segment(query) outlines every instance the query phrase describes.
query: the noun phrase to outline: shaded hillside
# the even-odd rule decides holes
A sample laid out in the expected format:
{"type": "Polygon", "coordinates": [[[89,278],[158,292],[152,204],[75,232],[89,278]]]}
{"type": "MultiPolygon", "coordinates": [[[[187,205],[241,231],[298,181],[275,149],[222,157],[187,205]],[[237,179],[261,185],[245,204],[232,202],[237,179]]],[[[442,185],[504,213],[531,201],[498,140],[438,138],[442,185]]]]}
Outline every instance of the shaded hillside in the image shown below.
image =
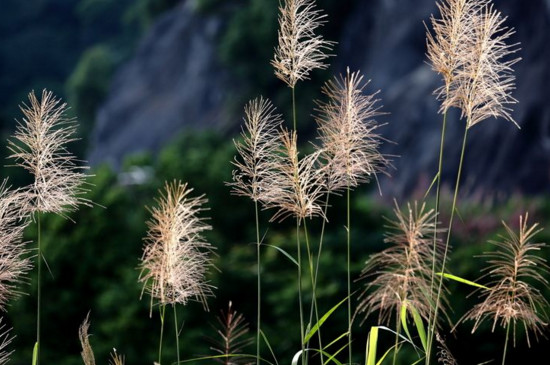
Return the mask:
{"type": "MultiPolygon", "coordinates": [[[[196,11],[193,2],[186,2],[161,18],[150,30],[132,60],[118,70],[108,97],[98,113],[90,158],[93,163],[108,161],[117,167],[125,154],[145,150],[157,150],[178,132],[190,127],[211,128],[221,131],[236,131],[241,118],[240,108],[235,107],[235,100],[255,97],[257,92],[273,97],[276,103],[285,104],[287,91],[274,77],[268,82],[265,74],[249,75],[244,81],[234,58],[229,64],[222,56],[227,53],[227,34],[234,30],[227,26],[241,13],[257,22],[253,12],[238,7],[205,13],[196,11]]],[[[389,124],[380,131],[396,145],[387,145],[385,152],[401,156],[395,159],[396,170],[392,178],[382,180],[383,191],[388,195],[425,190],[433,177],[438,152],[441,117],[437,114],[438,104],[431,93],[439,84],[439,79],[425,62],[425,29],[423,24],[436,9],[434,0],[423,0],[414,2],[377,0],[344,2],[352,11],[337,14],[335,22],[329,7],[327,11],[331,24],[325,31],[339,34],[338,56],[332,60],[334,73],[342,72],[348,65],[363,72],[372,81],[368,91],[381,90],[381,98],[389,115],[380,119],[389,124]]],[[[550,7],[547,0],[524,1],[500,0],[495,5],[509,18],[506,24],[518,30],[512,41],[521,43],[521,61],[517,66],[517,91],[514,96],[520,101],[513,115],[523,129],[519,131],[513,124],[500,120],[488,120],[472,129],[466,164],[465,188],[471,192],[485,191],[509,193],[520,191],[531,193],[548,191],[550,172],[549,148],[550,108],[547,98],[550,79],[548,64],[550,57],[550,7]]],[[[453,114],[447,139],[445,180],[452,179],[463,131],[462,123],[453,114]]],[[[275,35],[263,39],[258,37],[249,40],[248,46],[252,53],[271,52],[275,35]]],[[[316,83],[306,83],[300,91],[303,100],[319,97],[316,87],[322,80],[315,79],[316,83]]],[[[265,28],[276,29],[276,10],[274,6],[264,8],[272,12],[262,19],[265,28]]],[[[253,66],[263,59],[259,57],[249,69],[265,70],[264,66],[253,66]]],[[[269,58],[264,57],[265,67],[269,67],[269,58]]],[[[248,60],[243,56],[242,63],[249,65],[248,60]]],[[[311,110],[305,110],[304,116],[311,114],[311,110]]]]}

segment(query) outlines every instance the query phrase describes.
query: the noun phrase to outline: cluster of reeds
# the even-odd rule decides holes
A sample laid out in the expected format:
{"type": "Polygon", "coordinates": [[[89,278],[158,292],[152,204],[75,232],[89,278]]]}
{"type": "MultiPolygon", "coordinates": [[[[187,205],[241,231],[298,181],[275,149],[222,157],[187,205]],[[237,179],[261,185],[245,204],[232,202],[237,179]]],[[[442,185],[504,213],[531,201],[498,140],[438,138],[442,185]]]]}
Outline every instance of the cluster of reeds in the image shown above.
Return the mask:
{"type": "MultiPolygon", "coordinates": [[[[547,286],[539,270],[545,268],[543,258],[529,254],[545,245],[530,242],[535,231],[523,222],[519,238],[505,225],[511,238],[497,244],[501,249],[491,264],[490,276],[496,279],[489,287],[447,273],[446,269],[469,129],[490,117],[507,119],[517,125],[512,117],[510,105],[517,101],[510,95],[514,87],[513,65],[520,59],[512,57],[519,47],[506,43],[514,31],[503,24],[507,21],[488,0],[442,0],[438,5],[440,17],[431,16],[431,29],[427,34],[427,55],[433,69],[442,76],[443,85],[434,91],[441,104],[443,119],[438,170],[434,179],[436,190],[435,208],[427,209],[426,203],[409,205],[405,214],[396,202],[396,220],[388,219],[387,249],[374,255],[368,260],[361,277],[366,284],[355,312],[367,315],[377,312],[379,323],[395,325],[396,342],[393,348],[393,364],[397,362],[399,350],[404,342],[415,343],[406,323],[412,318],[421,341],[419,360],[428,364],[434,360],[434,338],[440,343],[439,362],[456,363],[440,334],[444,327],[440,319],[446,317],[446,291],[444,281],[452,279],[481,288],[485,301],[468,312],[463,319],[475,319],[474,332],[483,318],[491,316],[509,330],[518,321],[538,335],[546,324],[543,309],[547,303],[537,290],[519,278],[529,277],[547,286]],[[441,172],[443,168],[447,115],[450,108],[459,108],[464,122],[464,135],[449,221],[440,223],[441,172]]],[[[296,260],[298,267],[298,290],[302,348],[299,353],[303,362],[309,361],[305,354],[313,333],[303,330],[314,328],[317,333],[321,364],[327,354],[322,346],[321,323],[316,298],[317,273],[330,195],[346,193],[347,201],[348,305],[348,361],[352,362],[351,334],[352,330],[351,286],[349,261],[350,243],[350,192],[361,183],[368,182],[389,165],[388,158],[378,151],[383,138],[376,132],[380,126],[374,120],[380,113],[375,94],[367,95],[364,91],[366,84],[358,72],[352,72],[328,82],[322,90],[327,100],[318,102],[316,114],[320,143],[311,154],[300,157],[296,121],[295,86],[314,68],[327,68],[325,61],[333,44],[313,32],[325,20],[312,1],[287,1],[280,8],[279,42],[272,62],[276,75],[292,89],[292,131],[284,129],[279,115],[273,117],[274,107],[263,99],[254,100],[245,108],[246,120],[241,141],[235,142],[240,157],[233,162],[236,168],[232,185],[236,194],[248,196],[255,202],[258,257],[258,280],[257,357],[260,358],[260,299],[261,293],[260,268],[260,231],[258,217],[258,202],[265,209],[276,208],[271,221],[295,217],[297,230],[296,260]],[[302,273],[304,269],[310,273],[312,296],[309,320],[305,317],[302,298],[302,273]],[[315,217],[322,220],[321,238],[314,256],[307,229],[307,221],[315,217]],[[303,225],[308,263],[302,268],[302,249],[299,230],[303,225]],[[250,109],[264,104],[266,112],[259,111],[251,117],[250,109]]],[[[376,364],[376,345],[378,326],[371,329],[366,364],[376,364]]],[[[502,353],[504,364],[507,348],[507,339],[502,353]]]]}
{"type": "MultiPolygon", "coordinates": [[[[238,155],[234,160],[233,181],[228,183],[234,194],[249,197],[255,204],[257,279],[256,355],[242,354],[244,347],[251,343],[244,318],[230,306],[219,318],[218,340],[214,340],[213,355],[198,359],[230,364],[246,364],[263,362],[261,339],[266,338],[261,329],[262,266],[262,224],[274,224],[290,218],[296,221],[296,252],[286,252],[278,248],[297,265],[297,291],[301,349],[297,350],[292,363],[316,361],[311,354],[318,354],[321,364],[337,361],[340,351],[347,349],[347,364],[355,361],[352,350],[352,321],[357,316],[367,317],[377,313],[379,325],[370,327],[365,360],[366,365],[380,364],[389,353],[393,353],[393,365],[398,362],[401,348],[409,344],[418,352],[418,362],[458,364],[444,341],[447,307],[445,280],[455,280],[477,288],[481,302],[465,313],[459,323],[472,319],[474,332],[486,320],[492,321],[493,331],[499,323],[506,331],[502,360],[505,364],[511,328],[515,344],[516,325],[522,325],[530,345],[529,332],[539,337],[547,325],[547,300],[534,285],[549,286],[541,271],[549,268],[538,253],[546,244],[532,241],[539,230],[537,224],[528,226],[527,215],[520,217],[518,234],[504,222],[506,235],[493,242],[497,250],[486,253],[488,282],[484,285],[450,274],[446,271],[469,128],[491,117],[513,121],[510,105],[516,102],[510,93],[514,88],[513,66],[519,59],[512,57],[518,46],[505,43],[514,31],[504,25],[505,19],[488,0],[442,0],[438,3],[440,18],[432,16],[427,38],[428,58],[434,70],[442,76],[443,85],[435,91],[443,116],[438,170],[435,176],[435,206],[430,208],[426,202],[407,204],[405,210],[395,201],[394,218],[387,218],[386,249],[369,257],[360,277],[363,287],[355,309],[350,265],[351,229],[351,194],[359,185],[373,181],[390,166],[389,157],[379,152],[384,139],[378,131],[381,126],[375,119],[381,115],[378,93],[369,94],[364,91],[368,85],[359,71],[346,73],[327,82],[322,90],[324,100],[318,101],[314,113],[319,135],[311,153],[301,154],[297,128],[295,90],[297,83],[308,78],[312,70],[328,68],[326,61],[334,44],[315,33],[325,19],[313,0],[286,0],[280,5],[279,40],[272,63],[276,75],[292,89],[292,128],[284,127],[283,118],[269,100],[259,97],[246,104],[241,139],[234,141],[238,155]],[[317,302],[318,275],[330,196],[346,194],[346,223],[347,297],[334,300],[334,306],[323,314],[317,302]],[[441,222],[440,197],[447,115],[450,108],[460,108],[464,129],[462,149],[448,222],[441,222]],[[347,306],[347,331],[333,340],[322,337],[321,326],[345,302],[347,306]],[[389,330],[395,334],[395,344],[377,358],[377,339],[380,330],[389,330]],[[308,224],[313,218],[322,221],[318,244],[312,242],[308,224]],[[304,302],[303,273],[311,283],[310,304],[304,302]],[[259,208],[274,211],[269,222],[260,222],[259,208]],[[340,349],[331,353],[326,349],[344,338],[347,343],[340,349]],[[435,355],[434,338],[440,345],[435,355]]],[[[75,120],[66,117],[66,105],[45,90],[39,100],[32,92],[28,103],[21,107],[24,117],[9,145],[15,164],[27,170],[34,178],[33,185],[12,191],[4,180],[0,187],[0,309],[18,292],[17,286],[29,270],[34,256],[38,265],[37,332],[33,365],[40,362],[41,267],[44,256],[40,240],[42,213],[53,213],[66,217],[81,205],[92,205],[85,197],[85,169],[66,148],[66,144],[74,140],[75,120]],[[23,230],[32,222],[38,225],[37,250],[32,252],[22,240],[23,230]]],[[[161,365],[166,307],[172,305],[176,346],[176,361],[180,363],[180,333],[176,305],[196,300],[208,310],[207,299],[215,293],[207,278],[208,270],[213,268],[212,253],[214,248],[203,236],[211,228],[203,215],[207,200],[204,196],[192,197],[192,189],[185,183],[174,181],[166,184],[150,213],[138,281],[150,298],[150,315],[158,308],[161,318],[157,364],[161,365]]],[[[90,324],[88,316],[78,331],[85,365],[95,365],[95,359],[88,333],[90,324]]],[[[5,331],[0,337],[0,365],[8,361],[10,337],[5,331]]],[[[113,350],[111,364],[124,365],[125,358],[113,350]]]]}

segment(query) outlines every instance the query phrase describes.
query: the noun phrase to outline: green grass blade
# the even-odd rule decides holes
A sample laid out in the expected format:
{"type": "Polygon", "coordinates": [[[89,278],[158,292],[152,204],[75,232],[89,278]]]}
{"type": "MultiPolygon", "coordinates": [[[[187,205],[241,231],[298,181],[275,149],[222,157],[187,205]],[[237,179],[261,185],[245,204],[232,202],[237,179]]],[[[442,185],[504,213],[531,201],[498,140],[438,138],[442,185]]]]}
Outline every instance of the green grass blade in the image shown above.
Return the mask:
{"type": "Polygon", "coordinates": [[[439,176],[439,171],[434,177],[434,178],[431,183],[424,196],[424,198],[425,200],[431,190],[433,186],[436,182],[439,176]]]}
{"type": "Polygon", "coordinates": [[[334,340],[330,343],[327,345],[323,346],[325,349],[328,348],[337,342],[341,339],[349,335],[349,331],[347,331],[341,335],[334,340]]]}
{"type": "Polygon", "coordinates": [[[311,338],[319,329],[323,324],[337,308],[348,300],[349,296],[346,297],[323,315],[323,317],[319,319],[319,320],[309,331],[305,337],[303,343],[304,344],[308,343],[308,342],[311,338]]]}
{"type": "Polygon", "coordinates": [[[326,364],[330,362],[331,361],[335,363],[337,365],[342,365],[342,363],[338,361],[335,357],[341,352],[348,347],[348,343],[345,344],[345,345],[338,350],[333,354],[331,355],[325,352],[326,351],[321,351],[324,355],[328,357],[324,364],[326,364]]]}
{"type": "Polygon", "coordinates": [[[427,351],[427,341],[425,328],[421,317],[417,310],[411,305],[407,306],[409,307],[413,316],[413,319],[415,323],[424,351],[427,351]]]}
{"type": "Polygon", "coordinates": [[[32,364],[32,365],[36,365],[37,364],[38,350],[39,343],[37,342],[36,342],[33,349],[32,364]]]}
{"type": "Polygon", "coordinates": [[[270,343],[267,338],[263,331],[260,328],[260,335],[261,335],[269,350],[274,360],[276,365],[278,365],[278,362],[273,350],[270,344],[270,343]]]}
{"type": "Polygon", "coordinates": [[[407,336],[412,343],[412,338],[409,331],[407,321],[407,301],[405,300],[402,305],[401,307],[400,314],[401,323],[402,327],[407,335],[407,336]]]}
{"type": "Polygon", "coordinates": [[[294,259],[291,255],[281,248],[277,246],[268,244],[262,243],[263,246],[266,246],[271,247],[277,250],[287,257],[287,258],[297,266],[299,266],[298,262],[294,259]]]}
{"type": "Polygon", "coordinates": [[[425,359],[425,357],[422,357],[418,359],[418,360],[411,364],[411,365],[415,365],[419,363],[425,359]]]}
{"type": "Polygon", "coordinates": [[[377,365],[381,365],[384,360],[387,356],[393,349],[397,347],[396,345],[392,345],[384,354],[376,364],[377,365]]]}
{"type": "Polygon", "coordinates": [[[377,347],[378,335],[379,328],[377,327],[371,327],[371,329],[368,338],[367,358],[367,362],[366,365],[376,365],[376,351],[377,347]]]}
{"type": "Polygon", "coordinates": [[[438,272],[437,275],[442,276],[445,278],[452,280],[471,286],[481,288],[486,290],[490,290],[491,289],[485,286],[466,279],[456,276],[451,274],[438,272]]]}

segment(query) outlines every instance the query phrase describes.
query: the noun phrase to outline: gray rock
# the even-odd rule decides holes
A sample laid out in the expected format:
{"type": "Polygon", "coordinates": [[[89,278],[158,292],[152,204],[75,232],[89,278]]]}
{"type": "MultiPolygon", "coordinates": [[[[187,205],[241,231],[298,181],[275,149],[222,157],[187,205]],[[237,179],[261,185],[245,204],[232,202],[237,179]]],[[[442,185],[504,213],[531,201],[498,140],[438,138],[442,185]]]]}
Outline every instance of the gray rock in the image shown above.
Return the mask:
{"type": "MultiPolygon", "coordinates": [[[[442,117],[437,113],[439,105],[431,93],[440,83],[440,79],[425,62],[425,29],[422,22],[429,23],[430,14],[438,15],[434,0],[419,0],[412,2],[401,0],[360,2],[344,29],[339,51],[338,68],[343,71],[347,65],[360,70],[371,80],[370,91],[380,89],[385,111],[391,114],[382,120],[389,123],[379,131],[396,145],[386,144],[385,153],[401,156],[394,159],[395,170],[392,178],[382,178],[381,183],[385,194],[400,196],[414,192],[425,193],[437,170],[442,117]]],[[[509,194],[516,191],[535,193],[550,192],[550,107],[548,96],[550,92],[550,77],[548,65],[550,60],[550,13],[543,11],[548,4],[547,0],[531,0],[527,1],[501,0],[494,4],[508,18],[506,25],[518,30],[510,42],[521,42],[520,63],[516,65],[517,87],[514,95],[520,102],[514,108],[513,118],[522,126],[520,131],[512,123],[502,120],[489,119],[469,129],[462,190],[471,194],[509,194]]],[[[449,118],[445,149],[443,178],[448,185],[454,184],[464,130],[464,122],[454,112],[449,118]]]]}
{"type": "MultiPolygon", "coordinates": [[[[214,15],[205,17],[192,11],[192,2],[188,1],[163,17],[153,26],[132,60],[118,70],[106,102],[99,111],[93,138],[93,148],[89,159],[92,164],[107,161],[118,167],[124,155],[141,150],[157,150],[183,128],[215,128],[219,130],[235,130],[240,118],[224,112],[224,106],[231,95],[239,91],[238,84],[231,81],[227,71],[222,69],[216,55],[216,38],[223,29],[223,20],[214,15]]],[[[393,177],[380,179],[385,196],[401,196],[416,192],[424,193],[436,171],[442,117],[438,113],[439,104],[431,94],[441,81],[426,63],[424,22],[429,23],[430,13],[437,13],[434,0],[359,0],[342,29],[337,58],[333,60],[335,70],[343,72],[348,65],[354,70],[360,69],[371,82],[368,89],[372,92],[379,89],[385,111],[391,113],[379,121],[389,123],[379,131],[395,144],[386,144],[385,153],[395,155],[393,177]]],[[[517,191],[531,193],[549,192],[550,183],[550,78],[548,64],[550,60],[550,0],[495,0],[496,7],[509,17],[506,24],[518,30],[512,41],[521,43],[521,62],[516,65],[517,89],[514,95],[520,102],[515,108],[513,115],[522,130],[507,121],[490,119],[470,128],[462,189],[472,194],[509,194],[517,191]]],[[[443,178],[448,186],[454,182],[464,128],[456,113],[450,113],[448,123],[443,178]]]]}
{"type": "Polygon", "coordinates": [[[216,55],[216,38],[221,29],[222,22],[220,18],[199,16],[193,9],[193,1],[188,1],[162,17],[154,24],[141,44],[133,58],[119,69],[114,78],[106,101],[99,110],[92,137],[92,148],[88,159],[92,165],[107,161],[117,169],[125,155],[142,151],[156,151],[184,128],[205,128],[223,125],[222,114],[222,105],[226,95],[231,92],[230,88],[219,86],[228,84],[227,74],[219,65],[216,55]]]}

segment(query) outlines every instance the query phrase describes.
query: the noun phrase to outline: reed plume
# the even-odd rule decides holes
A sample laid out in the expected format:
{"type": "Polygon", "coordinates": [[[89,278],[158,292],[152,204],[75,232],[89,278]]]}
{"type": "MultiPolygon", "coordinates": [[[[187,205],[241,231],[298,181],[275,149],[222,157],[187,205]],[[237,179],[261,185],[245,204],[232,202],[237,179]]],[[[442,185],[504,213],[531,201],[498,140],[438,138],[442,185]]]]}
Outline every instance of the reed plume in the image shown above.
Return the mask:
{"type": "Polygon", "coordinates": [[[272,157],[276,152],[278,139],[278,129],[282,122],[281,115],[275,114],[276,110],[269,100],[260,97],[249,102],[245,107],[245,125],[241,132],[242,142],[234,142],[240,159],[235,158],[232,163],[237,169],[233,171],[233,182],[229,184],[232,188],[232,192],[237,195],[248,196],[255,202],[259,201],[266,188],[264,185],[271,183],[265,178],[269,176],[269,168],[272,157]]]}
{"type": "Polygon", "coordinates": [[[6,325],[3,323],[1,323],[3,318],[0,318],[0,365],[4,365],[9,362],[9,358],[14,350],[8,351],[6,349],[12,342],[14,337],[10,336],[11,328],[5,330],[6,325]]]}
{"type": "Polygon", "coordinates": [[[217,317],[217,326],[214,327],[219,338],[213,341],[215,346],[209,348],[218,355],[223,355],[226,357],[215,359],[216,362],[227,365],[252,364],[245,357],[233,356],[242,353],[243,349],[252,343],[254,339],[246,337],[249,331],[247,323],[243,315],[237,312],[232,306],[232,302],[230,300],[227,311],[221,311],[221,315],[217,317]]]}
{"type": "Polygon", "coordinates": [[[89,332],[88,334],[90,324],[89,317],[89,312],[84,321],[79,328],[79,340],[81,344],[82,349],[81,356],[85,365],[95,365],[95,359],[93,351],[89,341],[89,332]]]}
{"type": "Polygon", "coordinates": [[[350,74],[348,67],[346,76],[334,79],[326,83],[322,92],[329,98],[328,102],[318,102],[318,115],[316,119],[319,129],[319,138],[322,143],[323,150],[322,157],[326,162],[327,188],[328,192],[340,191],[350,187],[354,187],[375,177],[377,172],[383,171],[389,162],[379,151],[381,137],[375,132],[379,126],[373,118],[382,114],[379,110],[377,94],[366,95],[362,92],[369,82],[363,82],[363,76],[358,72],[350,74]]]}
{"type": "Polygon", "coordinates": [[[32,212],[51,212],[65,217],[67,212],[75,211],[80,204],[91,205],[91,202],[82,196],[88,191],[83,187],[88,176],[83,172],[87,167],[81,166],[74,156],[65,148],[68,143],[75,141],[76,125],[75,119],[66,116],[67,105],[57,98],[49,91],[43,90],[40,101],[32,91],[29,95],[29,104],[23,104],[20,108],[24,116],[22,122],[18,123],[14,138],[8,142],[8,148],[12,153],[10,157],[14,159],[17,165],[25,169],[34,176],[34,183],[28,188],[29,206],[32,212]]]}
{"type": "MultiPolygon", "coordinates": [[[[116,348],[113,348],[113,350],[111,353],[111,358],[109,361],[109,365],[125,365],[125,357],[117,352],[116,348]]],[[[155,364],[157,364],[156,361],[155,364]]]]}
{"type": "Polygon", "coordinates": [[[207,202],[204,195],[192,198],[188,195],[193,191],[180,181],[175,181],[171,183],[166,183],[164,191],[159,192],[161,197],[156,200],[158,206],[149,209],[153,217],[148,221],[148,233],[144,240],[145,246],[140,265],[141,271],[138,281],[143,283],[142,295],[146,291],[151,295],[151,311],[154,298],[162,305],[180,303],[185,305],[191,299],[201,302],[207,309],[206,298],[213,295],[212,287],[205,279],[208,268],[213,266],[210,256],[213,247],[201,237],[203,232],[212,229],[209,225],[205,223],[205,219],[198,216],[201,211],[206,210],[201,206],[207,202]]]}
{"type": "Polygon", "coordinates": [[[454,91],[457,102],[462,111],[462,116],[466,118],[468,128],[490,117],[498,118],[500,117],[513,123],[520,128],[511,115],[512,110],[508,105],[517,103],[516,99],[511,96],[511,92],[515,89],[515,78],[512,66],[521,59],[509,57],[518,51],[517,44],[506,44],[507,39],[516,31],[503,25],[507,18],[502,16],[500,12],[496,11],[491,4],[483,7],[479,15],[474,16],[473,33],[473,41],[469,50],[464,53],[464,65],[457,74],[454,91]]]}
{"type": "MultiPolygon", "coordinates": [[[[379,321],[389,323],[394,313],[398,319],[400,310],[404,304],[411,305],[416,309],[423,319],[427,321],[431,310],[431,298],[435,297],[434,291],[438,288],[431,287],[431,263],[434,256],[433,243],[435,213],[433,209],[427,210],[424,203],[419,207],[416,202],[412,208],[409,203],[407,212],[401,212],[396,201],[394,211],[397,220],[388,220],[388,232],[384,241],[392,246],[371,257],[362,272],[361,279],[373,277],[360,297],[360,301],[357,311],[364,312],[366,317],[378,310],[379,315],[379,321]]],[[[442,259],[441,248],[439,244],[435,256],[438,261],[442,259]]]]}
{"type": "Polygon", "coordinates": [[[323,62],[330,56],[324,52],[331,50],[334,42],[326,41],[319,35],[315,35],[315,30],[324,23],[325,16],[321,14],[320,10],[316,9],[314,0],[285,0],[283,5],[279,7],[279,16],[278,45],[275,49],[274,57],[271,63],[275,70],[275,75],[293,89],[297,82],[308,78],[310,72],[314,69],[324,69],[329,66],[323,62]]]}
{"type": "Polygon", "coordinates": [[[515,88],[515,79],[512,66],[521,59],[511,57],[518,51],[517,44],[507,44],[506,41],[514,34],[514,30],[503,25],[507,18],[501,15],[488,0],[448,0],[438,5],[442,19],[431,18],[434,34],[428,33],[428,57],[433,69],[442,75],[445,84],[436,90],[436,94],[443,100],[441,110],[445,111],[452,106],[461,109],[462,117],[466,119],[468,129],[490,117],[503,118],[512,122],[519,127],[511,115],[512,109],[508,106],[518,102],[510,94],[515,88]]]}
{"type": "Polygon", "coordinates": [[[277,220],[282,221],[288,217],[293,216],[300,220],[308,217],[319,216],[324,217],[324,213],[318,201],[324,193],[323,183],[324,179],[324,173],[319,164],[320,151],[315,152],[300,159],[297,144],[297,135],[295,131],[290,132],[285,129],[280,134],[279,153],[272,156],[271,166],[268,170],[269,174],[266,180],[270,182],[266,187],[265,194],[262,198],[266,208],[274,208],[278,209],[271,219],[271,221],[277,220]]]}
{"type": "MultiPolygon", "coordinates": [[[[473,35],[473,19],[489,1],[487,0],[444,0],[437,3],[441,18],[437,19],[432,15],[430,19],[432,25],[433,33],[427,32],[427,56],[433,70],[440,74],[443,78],[444,84],[434,92],[441,101],[449,100],[449,94],[457,73],[463,66],[465,57],[464,53],[469,51],[467,48],[471,46],[473,35]]],[[[460,107],[454,100],[442,104],[442,111],[450,106],[460,107]]]]}
{"type": "Polygon", "coordinates": [[[489,264],[486,276],[490,277],[489,290],[482,290],[480,296],[484,301],[476,305],[465,314],[461,320],[474,320],[473,333],[486,320],[492,321],[492,331],[496,328],[497,323],[506,328],[512,326],[515,345],[516,323],[522,323],[524,328],[528,345],[530,345],[529,330],[537,337],[547,325],[548,318],[546,312],[549,304],[546,298],[530,283],[537,283],[545,287],[549,286],[547,281],[542,275],[542,271],[550,269],[543,258],[536,254],[547,244],[534,242],[534,238],[542,229],[538,229],[538,223],[528,226],[528,214],[519,217],[519,232],[517,233],[502,221],[507,235],[500,235],[500,241],[489,241],[497,247],[495,251],[483,254],[489,264]]]}
{"type": "Polygon", "coordinates": [[[19,190],[11,191],[6,187],[7,181],[5,180],[0,186],[0,310],[5,310],[7,302],[18,295],[16,288],[21,282],[23,277],[31,268],[31,261],[28,255],[28,251],[22,241],[23,237],[23,233],[29,222],[24,204],[28,201],[25,193],[19,190]]]}

